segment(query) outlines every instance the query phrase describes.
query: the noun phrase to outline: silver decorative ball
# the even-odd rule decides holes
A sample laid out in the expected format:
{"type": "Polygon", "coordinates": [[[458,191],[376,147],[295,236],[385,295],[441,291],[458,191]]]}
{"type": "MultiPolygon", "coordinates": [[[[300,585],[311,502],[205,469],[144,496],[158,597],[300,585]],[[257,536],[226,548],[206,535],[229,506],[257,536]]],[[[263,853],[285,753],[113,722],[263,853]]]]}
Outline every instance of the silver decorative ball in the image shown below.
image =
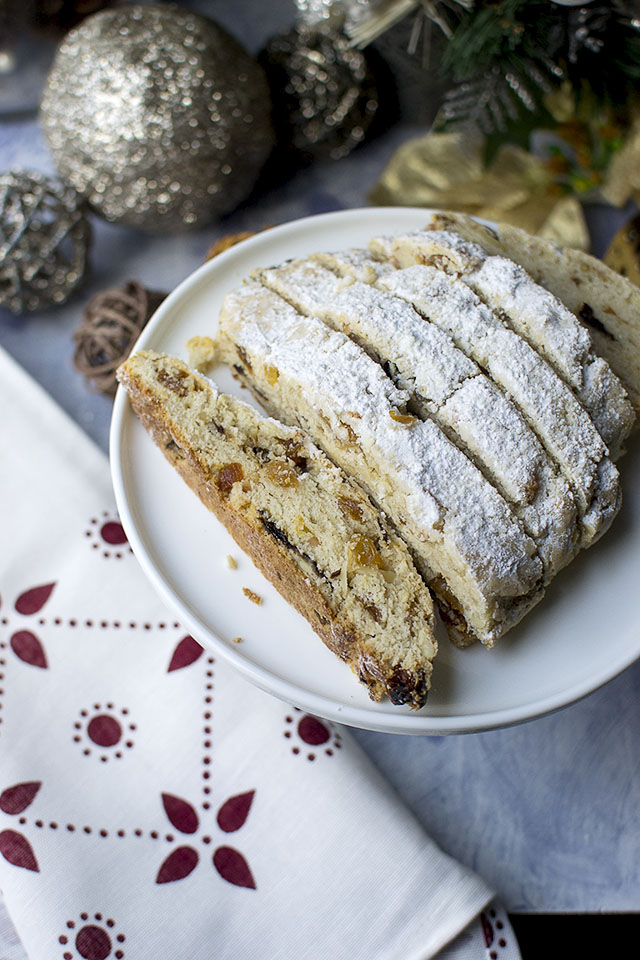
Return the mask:
{"type": "Polygon", "coordinates": [[[268,87],[262,69],[229,34],[213,22],[173,4],[159,5],[134,5],[100,12],[86,19],[62,41],[46,84],[41,109],[42,125],[59,174],[87,198],[94,210],[105,218],[157,233],[201,226],[236,206],[250,191],[274,143],[268,87]]]}
{"type": "Polygon", "coordinates": [[[279,140],[288,142],[303,155],[317,160],[338,159],[347,155],[363,140],[378,108],[378,94],[376,84],[365,55],[359,50],[353,48],[344,33],[327,27],[308,27],[303,24],[269,40],[259,59],[265,69],[272,91],[274,119],[279,140]]]}
{"type": "Polygon", "coordinates": [[[37,173],[13,171],[0,175],[0,305],[18,314],[65,302],[86,275],[91,234],[83,199],[71,187],[37,173]]]}

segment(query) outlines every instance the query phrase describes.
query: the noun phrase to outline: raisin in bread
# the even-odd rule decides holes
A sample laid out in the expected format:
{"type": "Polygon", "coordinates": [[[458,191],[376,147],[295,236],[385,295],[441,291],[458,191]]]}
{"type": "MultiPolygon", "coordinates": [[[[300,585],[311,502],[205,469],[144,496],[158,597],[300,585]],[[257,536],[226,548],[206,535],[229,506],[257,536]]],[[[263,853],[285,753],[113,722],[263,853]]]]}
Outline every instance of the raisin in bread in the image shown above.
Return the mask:
{"type": "Polygon", "coordinates": [[[129,359],[118,371],[118,379],[127,391],[137,414],[166,457],[277,589],[310,623],[329,648],[350,665],[375,700],[386,694],[393,702],[420,708],[426,699],[436,649],[432,600],[404,545],[365,494],[300,431],[264,417],[243,402],[219,392],[211,382],[172,357],[142,351],[129,359]]]}

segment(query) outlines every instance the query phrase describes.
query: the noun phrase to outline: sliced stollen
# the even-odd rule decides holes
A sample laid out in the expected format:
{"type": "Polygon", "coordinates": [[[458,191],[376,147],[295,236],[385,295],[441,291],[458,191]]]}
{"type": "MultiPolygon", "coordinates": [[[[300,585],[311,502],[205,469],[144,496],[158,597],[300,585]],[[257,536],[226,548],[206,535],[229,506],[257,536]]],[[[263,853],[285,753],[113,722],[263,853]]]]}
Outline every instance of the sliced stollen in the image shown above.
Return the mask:
{"type": "Polygon", "coordinates": [[[605,360],[595,354],[589,333],[557,297],[535,282],[523,268],[505,257],[489,255],[482,247],[448,231],[426,230],[390,237],[381,237],[371,240],[370,247],[375,256],[390,257],[400,268],[416,264],[428,264],[460,278],[491,308],[498,311],[508,325],[531,344],[569,385],[588,412],[614,458],[619,454],[635,420],[635,413],[624,388],[605,360]]]}
{"type": "MultiPolygon", "coordinates": [[[[568,482],[563,478],[516,407],[453,342],[449,334],[420,316],[409,303],[348,276],[355,262],[354,251],[293,262],[256,272],[259,279],[306,315],[315,316],[353,338],[381,365],[397,386],[409,392],[411,409],[422,418],[432,417],[449,437],[475,464],[513,506],[528,533],[536,542],[547,582],[574,557],[579,547],[576,504],[568,482]],[[346,277],[338,275],[342,268],[348,273],[346,277]]],[[[359,274],[377,279],[375,264],[362,250],[356,265],[359,274]]]]}
{"type": "Polygon", "coordinates": [[[264,403],[270,412],[307,430],[331,458],[356,479],[392,519],[413,552],[416,563],[437,596],[446,620],[466,639],[478,638],[488,645],[518,621],[542,595],[542,567],[533,542],[502,497],[432,420],[421,421],[405,412],[409,395],[395,386],[378,364],[345,335],[329,328],[317,318],[302,316],[285,300],[253,279],[225,297],[219,319],[219,354],[264,403]]]}
{"type": "Polygon", "coordinates": [[[608,455],[606,447],[589,416],[570,389],[528,343],[511,329],[460,280],[430,266],[416,265],[381,276],[378,282],[381,287],[408,301],[424,316],[450,334],[461,350],[474,359],[516,404],[548,452],[558,464],[573,490],[580,513],[582,532],[582,546],[588,546],[609,527],[620,505],[620,488],[618,471],[608,455]]]}
{"type": "Polygon", "coordinates": [[[432,214],[427,227],[455,232],[467,240],[479,244],[490,254],[507,257],[519,264],[539,283],[553,294],[582,321],[588,330],[597,354],[605,359],[624,385],[637,413],[640,413],[640,288],[594,257],[581,251],[561,247],[550,241],[527,233],[519,228],[504,224],[489,228],[462,214],[432,214]]]}
{"type": "Polygon", "coordinates": [[[425,704],[436,648],[432,600],[404,545],[365,494],[300,431],[264,417],[243,402],[219,392],[211,382],[172,357],[141,351],[121,366],[117,377],[127,390],[136,413],[168,459],[205,504],[213,512],[283,596],[305,616],[329,648],[350,665],[375,700],[386,694],[395,703],[407,703],[417,708],[425,704]]]}

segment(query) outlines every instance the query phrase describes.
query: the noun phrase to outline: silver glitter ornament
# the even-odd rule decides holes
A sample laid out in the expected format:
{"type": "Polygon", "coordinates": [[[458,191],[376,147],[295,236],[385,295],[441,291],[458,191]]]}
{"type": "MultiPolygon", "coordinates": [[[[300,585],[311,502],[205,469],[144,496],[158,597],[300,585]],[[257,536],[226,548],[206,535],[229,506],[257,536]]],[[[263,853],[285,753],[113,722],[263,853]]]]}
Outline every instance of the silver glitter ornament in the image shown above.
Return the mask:
{"type": "Polygon", "coordinates": [[[295,150],[314,159],[338,159],[347,155],[362,141],[378,107],[378,95],[375,81],[364,54],[353,48],[343,33],[327,28],[310,28],[300,24],[284,34],[272,37],[259,58],[266,71],[272,91],[274,118],[279,141],[289,141],[295,150]]]}
{"type": "Polygon", "coordinates": [[[134,5],[96,13],[70,32],[60,46],[46,85],[40,119],[59,174],[87,198],[102,217],[156,233],[201,226],[236,206],[249,193],[274,143],[268,87],[262,69],[228,33],[211,21],[172,4],[162,5],[134,5]]]}
{"type": "Polygon", "coordinates": [[[65,302],[86,275],[91,234],[83,199],[70,187],[37,173],[16,171],[0,174],[0,305],[18,314],[65,302]]]}

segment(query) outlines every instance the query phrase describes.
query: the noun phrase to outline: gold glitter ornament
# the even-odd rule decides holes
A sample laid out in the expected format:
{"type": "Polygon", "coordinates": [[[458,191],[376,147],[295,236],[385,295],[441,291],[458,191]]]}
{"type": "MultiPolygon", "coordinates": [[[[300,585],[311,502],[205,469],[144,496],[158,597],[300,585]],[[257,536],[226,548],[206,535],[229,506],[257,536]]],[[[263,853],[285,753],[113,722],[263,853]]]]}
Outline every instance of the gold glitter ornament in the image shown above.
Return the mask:
{"type": "Polygon", "coordinates": [[[91,233],[83,199],[71,187],[35,172],[12,171],[0,175],[0,305],[18,314],[65,302],[83,279],[87,270],[91,233]]]}
{"type": "Polygon", "coordinates": [[[97,13],[72,30],[61,43],[47,81],[41,107],[41,124],[60,175],[86,197],[95,211],[108,220],[124,223],[156,234],[203,225],[233,208],[249,193],[274,143],[268,87],[261,68],[228,33],[211,21],[173,4],[161,5],[133,5],[97,13]]]}
{"type": "Polygon", "coordinates": [[[272,37],[259,57],[259,62],[264,66],[272,91],[274,121],[279,143],[287,143],[304,156],[318,160],[338,159],[347,155],[363,140],[378,108],[378,91],[365,54],[353,48],[344,33],[327,27],[308,27],[301,23],[284,34],[272,37]]]}

